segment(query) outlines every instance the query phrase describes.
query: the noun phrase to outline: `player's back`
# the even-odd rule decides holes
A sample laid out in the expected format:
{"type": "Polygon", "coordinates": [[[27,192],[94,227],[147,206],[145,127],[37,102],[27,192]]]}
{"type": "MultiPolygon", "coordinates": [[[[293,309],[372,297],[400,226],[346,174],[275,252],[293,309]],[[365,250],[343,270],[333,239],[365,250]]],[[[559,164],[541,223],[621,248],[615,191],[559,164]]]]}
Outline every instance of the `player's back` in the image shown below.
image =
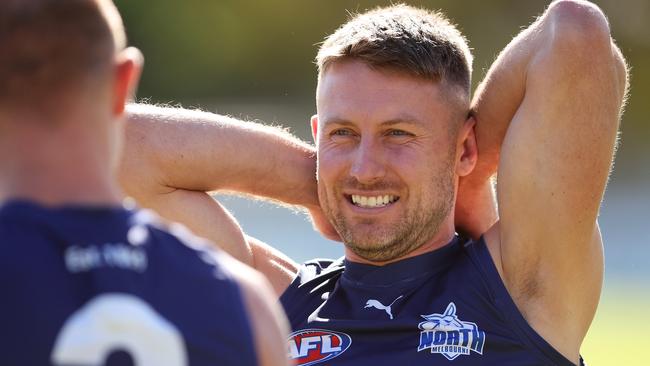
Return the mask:
{"type": "Polygon", "coordinates": [[[223,264],[223,254],[200,249],[208,244],[171,225],[172,234],[168,233],[150,212],[106,207],[74,207],[46,208],[24,201],[11,201],[0,207],[0,291],[2,298],[0,302],[0,365],[154,365],[158,366],[203,365],[255,365],[256,357],[250,322],[247,318],[240,288],[223,264]]]}

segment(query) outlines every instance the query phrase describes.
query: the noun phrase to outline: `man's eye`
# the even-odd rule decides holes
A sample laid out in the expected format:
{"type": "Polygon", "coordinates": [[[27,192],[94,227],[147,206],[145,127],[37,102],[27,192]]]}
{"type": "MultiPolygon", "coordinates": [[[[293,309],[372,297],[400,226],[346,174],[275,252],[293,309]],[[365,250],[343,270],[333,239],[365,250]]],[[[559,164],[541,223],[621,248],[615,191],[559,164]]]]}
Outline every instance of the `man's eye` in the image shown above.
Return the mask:
{"type": "Polygon", "coordinates": [[[408,132],[401,130],[389,130],[387,133],[387,135],[394,136],[412,136],[412,134],[408,132]]]}
{"type": "Polygon", "coordinates": [[[329,134],[332,136],[351,136],[353,132],[347,129],[338,129],[333,131],[329,134]]]}

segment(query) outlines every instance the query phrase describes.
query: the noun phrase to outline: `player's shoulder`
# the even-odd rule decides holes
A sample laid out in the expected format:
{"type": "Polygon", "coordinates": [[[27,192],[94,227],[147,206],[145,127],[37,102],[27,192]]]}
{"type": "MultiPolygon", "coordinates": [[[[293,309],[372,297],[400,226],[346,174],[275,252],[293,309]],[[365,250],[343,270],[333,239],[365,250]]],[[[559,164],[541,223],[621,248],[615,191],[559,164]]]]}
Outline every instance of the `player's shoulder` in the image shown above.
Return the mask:
{"type": "Polygon", "coordinates": [[[161,217],[151,210],[145,209],[133,209],[129,224],[128,241],[137,245],[139,241],[149,246],[148,250],[150,254],[155,256],[158,260],[176,268],[184,268],[183,273],[208,268],[211,274],[220,279],[235,282],[239,285],[245,284],[243,281],[249,278],[255,278],[256,273],[250,273],[246,267],[242,269],[242,264],[221,250],[212,242],[193,233],[183,224],[169,221],[161,217]]]}
{"type": "Polygon", "coordinates": [[[135,228],[145,228],[155,236],[155,239],[175,243],[187,248],[200,251],[212,249],[213,244],[209,241],[192,233],[187,227],[182,224],[165,220],[153,211],[148,209],[132,208],[129,223],[131,230],[138,230],[135,228]]]}
{"type": "MultiPolygon", "coordinates": [[[[236,288],[239,304],[238,308],[231,306],[231,311],[245,313],[254,341],[257,345],[255,350],[260,360],[270,360],[274,364],[280,365],[282,360],[286,359],[282,346],[282,340],[286,338],[288,331],[288,323],[285,316],[267,279],[261,273],[236,259],[218,248],[211,242],[195,235],[187,228],[181,224],[168,222],[155,216],[146,218],[148,223],[163,235],[169,235],[186,248],[198,254],[202,260],[213,266],[211,274],[223,282],[229,282],[232,288],[236,288]]],[[[218,296],[224,297],[221,291],[218,296]]]]}
{"type": "Polygon", "coordinates": [[[289,324],[272,288],[266,277],[254,269],[223,252],[223,260],[232,274],[233,278],[239,285],[243,303],[249,316],[249,321],[253,334],[255,348],[260,364],[286,365],[287,360],[283,341],[287,338],[289,330],[289,324]]]}
{"type": "Polygon", "coordinates": [[[139,235],[140,228],[145,229],[152,234],[153,238],[146,238],[154,241],[156,245],[163,245],[172,244],[187,251],[204,252],[220,252],[215,244],[208,240],[195,234],[183,224],[166,220],[150,209],[132,208],[129,223],[130,231],[128,236],[132,236],[129,241],[139,235]]]}

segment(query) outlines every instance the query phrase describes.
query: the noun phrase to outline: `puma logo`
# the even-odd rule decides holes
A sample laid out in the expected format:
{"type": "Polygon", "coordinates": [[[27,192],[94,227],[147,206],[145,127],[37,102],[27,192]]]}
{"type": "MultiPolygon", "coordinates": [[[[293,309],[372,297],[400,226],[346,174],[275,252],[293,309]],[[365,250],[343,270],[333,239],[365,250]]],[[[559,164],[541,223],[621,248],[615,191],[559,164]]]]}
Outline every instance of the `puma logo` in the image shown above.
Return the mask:
{"type": "Polygon", "coordinates": [[[403,297],[402,294],[387,306],[385,306],[377,300],[371,299],[368,300],[364,308],[369,308],[373,307],[379,310],[384,310],[392,321],[393,317],[391,307],[396,301],[403,297]]]}

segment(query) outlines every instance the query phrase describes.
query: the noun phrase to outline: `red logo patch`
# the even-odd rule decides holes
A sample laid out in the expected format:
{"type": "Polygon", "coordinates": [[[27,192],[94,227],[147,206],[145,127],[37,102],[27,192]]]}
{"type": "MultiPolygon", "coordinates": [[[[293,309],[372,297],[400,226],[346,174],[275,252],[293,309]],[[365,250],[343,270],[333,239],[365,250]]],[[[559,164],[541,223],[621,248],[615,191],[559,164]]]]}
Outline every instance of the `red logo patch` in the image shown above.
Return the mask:
{"type": "Polygon", "coordinates": [[[351,338],[348,334],[320,329],[304,329],[290,334],[288,344],[289,357],[294,361],[296,365],[303,366],[311,365],[330,360],[338,356],[347,350],[350,346],[352,342],[351,338]]]}

